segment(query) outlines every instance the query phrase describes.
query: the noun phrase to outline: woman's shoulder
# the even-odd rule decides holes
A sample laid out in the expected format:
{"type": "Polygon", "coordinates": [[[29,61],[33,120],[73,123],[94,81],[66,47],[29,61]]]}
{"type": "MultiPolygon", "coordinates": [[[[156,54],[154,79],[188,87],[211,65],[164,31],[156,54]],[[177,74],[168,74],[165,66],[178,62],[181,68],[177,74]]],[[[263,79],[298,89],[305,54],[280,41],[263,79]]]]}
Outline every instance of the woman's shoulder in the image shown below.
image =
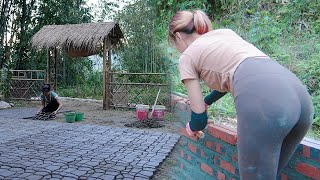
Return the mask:
{"type": "Polygon", "coordinates": [[[53,91],[50,91],[51,96],[55,98],[56,97],[58,97],[58,94],[53,91]]]}
{"type": "Polygon", "coordinates": [[[227,34],[231,34],[229,33],[233,34],[237,34],[231,29],[227,29],[221,28],[223,29],[216,29],[208,32],[204,35],[208,34],[209,35],[216,35],[227,34]]]}

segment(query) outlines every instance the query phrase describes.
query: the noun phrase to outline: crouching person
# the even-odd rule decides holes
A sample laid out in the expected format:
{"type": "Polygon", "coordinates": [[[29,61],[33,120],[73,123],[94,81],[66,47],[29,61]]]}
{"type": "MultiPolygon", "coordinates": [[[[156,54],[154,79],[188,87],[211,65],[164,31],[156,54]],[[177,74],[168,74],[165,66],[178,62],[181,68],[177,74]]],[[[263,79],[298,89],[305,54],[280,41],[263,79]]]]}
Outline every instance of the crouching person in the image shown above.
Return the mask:
{"type": "Polygon", "coordinates": [[[37,113],[36,118],[37,119],[42,120],[46,120],[50,118],[55,118],[57,113],[61,109],[62,105],[61,101],[59,100],[58,96],[55,92],[51,91],[51,87],[50,84],[44,84],[42,87],[42,92],[40,96],[41,100],[41,106],[37,113]]]}

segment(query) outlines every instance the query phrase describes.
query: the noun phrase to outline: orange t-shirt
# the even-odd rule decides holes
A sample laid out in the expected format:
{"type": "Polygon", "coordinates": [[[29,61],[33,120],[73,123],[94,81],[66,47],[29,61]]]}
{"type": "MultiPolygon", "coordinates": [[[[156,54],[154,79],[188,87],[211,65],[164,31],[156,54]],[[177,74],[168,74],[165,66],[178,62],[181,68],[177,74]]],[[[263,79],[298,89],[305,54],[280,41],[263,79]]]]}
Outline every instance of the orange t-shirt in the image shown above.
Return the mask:
{"type": "Polygon", "coordinates": [[[207,84],[209,88],[222,92],[233,92],[232,82],[234,73],[239,64],[248,57],[269,57],[253,45],[244,40],[232,30],[228,29],[218,29],[206,33],[197,38],[182,54],[179,60],[179,65],[180,77],[182,81],[186,79],[201,79],[207,84]]]}

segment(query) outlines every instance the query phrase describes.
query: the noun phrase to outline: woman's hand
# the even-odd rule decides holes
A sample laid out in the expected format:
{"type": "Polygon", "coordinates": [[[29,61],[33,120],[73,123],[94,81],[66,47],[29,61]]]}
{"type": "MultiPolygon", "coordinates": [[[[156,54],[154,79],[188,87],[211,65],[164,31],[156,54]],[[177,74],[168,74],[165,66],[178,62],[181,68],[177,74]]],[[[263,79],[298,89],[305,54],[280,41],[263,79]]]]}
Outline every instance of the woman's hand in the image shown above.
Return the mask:
{"type": "Polygon", "coordinates": [[[190,128],[190,126],[188,122],[186,125],[186,131],[188,135],[192,137],[196,136],[196,132],[192,131],[190,128]]]}
{"type": "Polygon", "coordinates": [[[205,108],[206,112],[208,112],[209,104],[208,106],[205,102],[205,108]]]}

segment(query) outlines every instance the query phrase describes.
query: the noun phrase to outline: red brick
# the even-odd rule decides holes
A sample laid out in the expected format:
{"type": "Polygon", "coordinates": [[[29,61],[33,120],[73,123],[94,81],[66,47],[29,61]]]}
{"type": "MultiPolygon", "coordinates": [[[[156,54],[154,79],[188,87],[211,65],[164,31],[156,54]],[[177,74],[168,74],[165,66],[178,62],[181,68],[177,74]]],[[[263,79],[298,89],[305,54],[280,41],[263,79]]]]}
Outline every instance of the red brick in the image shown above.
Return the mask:
{"type": "Polygon", "coordinates": [[[184,169],[184,164],[182,163],[180,163],[180,168],[183,169],[184,169]]]}
{"type": "Polygon", "coordinates": [[[209,166],[206,164],[201,162],[200,167],[201,167],[201,171],[202,170],[208,174],[212,176],[213,174],[213,169],[209,166]]]}
{"type": "Polygon", "coordinates": [[[206,143],[206,147],[210,148],[211,149],[214,143],[210,141],[206,141],[205,145],[206,143]]]}
{"type": "Polygon", "coordinates": [[[224,174],[219,171],[217,171],[217,179],[220,180],[225,180],[226,177],[225,174],[224,174]]]}
{"type": "Polygon", "coordinates": [[[286,174],[282,173],[281,174],[281,180],[288,180],[288,176],[286,174]]]}
{"type": "Polygon", "coordinates": [[[222,153],[221,150],[221,145],[217,143],[215,145],[215,151],[221,154],[222,153]]]}
{"type": "Polygon", "coordinates": [[[181,101],[177,102],[177,105],[178,109],[183,110],[181,111],[186,111],[187,104],[185,102],[181,101]]]}
{"type": "Polygon", "coordinates": [[[190,151],[194,153],[198,152],[197,151],[197,147],[191,143],[187,143],[189,144],[187,145],[190,151]]]}
{"type": "Polygon", "coordinates": [[[185,129],[186,128],[180,128],[179,131],[180,135],[187,137],[189,139],[194,140],[192,141],[197,141],[200,139],[196,137],[197,136],[190,137],[187,133],[185,129]]]}
{"type": "Polygon", "coordinates": [[[221,146],[222,148],[221,144],[215,143],[210,141],[206,141],[206,144],[205,142],[206,147],[207,147],[219,153],[220,154],[222,154],[221,146]]]}
{"type": "Polygon", "coordinates": [[[183,101],[184,101],[184,98],[177,96],[171,96],[171,105],[174,106],[178,103],[176,102],[183,101]]]}
{"type": "Polygon", "coordinates": [[[233,154],[231,157],[233,162],[236,162],[238,160],[237,155],[238,154],[233,154]]]}
{"type": "Polygon", "coordinates": [[[201,157],[207,157],[207,156],[203,150],[201,149],[200,153],[201,157]]]}
{"type": "Polygon", "coordinates": [[[315,180],[320,180],[320,169],[318,168],[305,163],[297,163],[296,168],[297,171],[306,176],[315,180]]]}
{"type": "Polygon", "coordinates": [[[233,174],[237,173],[236,172],[235,168],[232,166],[233,165],[229,163],[216,156],[214,158],[214,164],[216,164],[222,168],[233,174]],[[218,162],[219,160],[219,164],[218,162]]]}
{"type": "Polygon", "coordinates": [[[222,124],[216,124],[219,126],[227,130],[228,132],[237,133],[237,130],[222,124]]]}
{"type": "Polygon", "coordinates": [[[178,144],[181,145],[183,144],[183,140],[181,138],[178,140],[178,144]]]}
{"type": "Polygon", "coordinates": [[[183,158],[184,156],[184,151],[182,149],[180,152],[181,157],[183,158]]]}
{"type": "Polygon", "coordinates": [[[237,137],[236,132],[233,132],[223,128],[218,125],[214,124],[215,125],[209,125],[208,128],[208,133],[212,136],[220,139],[230,144],[235,145],[237,141],[237,137]]]}
{"type": "Polygon", "coordinates": [[[303,149],[302,154],[304,157],[310,158],[311,153],[310,152],[310,147],[303,145],[303,149]]]}

